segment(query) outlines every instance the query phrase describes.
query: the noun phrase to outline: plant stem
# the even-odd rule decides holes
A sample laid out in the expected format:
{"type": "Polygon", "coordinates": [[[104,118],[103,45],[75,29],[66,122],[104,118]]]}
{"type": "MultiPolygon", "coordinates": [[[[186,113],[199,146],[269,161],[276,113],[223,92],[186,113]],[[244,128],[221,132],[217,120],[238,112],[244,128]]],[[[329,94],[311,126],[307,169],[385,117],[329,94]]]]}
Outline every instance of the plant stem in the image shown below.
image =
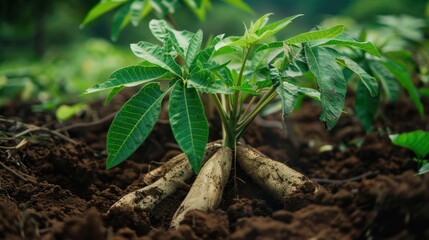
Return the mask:
{"type": "MultiPolygon", "coordinates": [[[[213,100],[215,104],[215,106],[220,116],[222,124],[222,132],[223,142],[225,142],[226,138],[226,136],[231,135],[232,135],[232,131],[229,126],[228,123],[228,116],[226,112],[224,110],[221,102],[216,94],[211,94],[213,100]]],[[[225,144],[224,146],[226,146],[225,144]]]]}
{"type": "MultiPolygon", "coordinates": [[[[231,130],[224,138],[224,146],[228,146],[232,149],[235,149],[237,138],[237,130],[236,132],[237,124],[238,120],[239,122],[239,117],[242,110],[242,103],[240,100],[241,95],[240,94],[240,90],[236,90],[233,95],[233,96],[229,98],[229,103],[231,107],[229,114],[229,120],[227,124],[229,129],[231,130]]],[[[237,80],[236,86],[241,86],[241,84],[246,63],[251,51],[252,46],[247,48],[243,48],[243,57],[239,73],[237,80]]]]}
{"type": "Polygon", "coordinates": [[[274,87],[271,87],[265,94],[258,102],[255,107],[248,116],[244,116],[243,118],[238,124],[236,128],[236,138],[238,139],[244,132],[244,131],[262,109],[273,99],[277,96],[277,92],[276,92],[274,87]]]}

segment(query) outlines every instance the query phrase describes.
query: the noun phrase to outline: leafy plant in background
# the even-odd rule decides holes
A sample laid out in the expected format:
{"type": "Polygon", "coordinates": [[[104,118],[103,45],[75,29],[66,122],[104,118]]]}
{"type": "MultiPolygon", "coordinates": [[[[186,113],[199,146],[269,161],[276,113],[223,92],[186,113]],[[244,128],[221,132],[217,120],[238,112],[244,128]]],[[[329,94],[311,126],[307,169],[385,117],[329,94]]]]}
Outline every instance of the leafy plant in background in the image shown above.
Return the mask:
{"type": "Polygon", "coordinates": [[[398,134],[389,135],[391,140],[394,145],[406,148],[412,150],[416,157],[413,159],[418,162],[419,174],[423,174],[429,172],[429,160],[424,158],[429,154],[429,132],[419,130],[416,131],[398,134]]]}
{"type": "MultiPolygon", "coordinates": [[[[205,20],[207,10],[212,7],[211,0],[185,0],[181,1],[177,0],[102,0],[90,10],[86,17],[81,25],[83,27],[92,21],[104,14],[116,9],[117,10],[113,18],[111,33],[112,40],[117,40],[122,29],[130,23],[135,26],[136,26],[146,17],[151,13],[153,13],[159,18],[167,18],[173,25],[177,24],[173,20],[172,16],[179,8],[185,6],[191,10],[198,18],[200,21],[205,20]]],[[[231,5],[248,12],[252,12],[252,9],[245,3],[241,0],[222,0],[231,5]]]]}
{"type": "MultiPolygon", "coordinates": [[[[407,16],[380,16],[377,21],[377,25],[369,25],[369,27],[363,27],[362,31],[358,34],[358,39],[362,41],[372,41],[380,52],[380,58],[376,58],[361,51],[346,49],[341,52],[358,63],[366,72],[375,77],[380,84],[381,88],[381,93],[376,97],[364,87],[361,81],[356,84],[355,95],[355,111],[358,118],[366,131],[371,131],[374,121],[379,112],[379,107],[381,102],[396,102],[400,95],[401,90],[406,91],[421,116],[424,116],[424,105],[422,104],[420,94],[413,81],[413,74],[417,75],[416,71],[421,65],[423,75],[426,64],[417,64],[412,58],[421,59],[426,59],[427,49],[421,48],[424,38],[420,28],[426,25],[424,21],[407,16]]],[[[352,74],[351,79],[357,76],[352,74]]]]}
{"type": "Polygon", "coordinates": [[[148,211],[160,201],[175,191],[179,182],[191,177],[193,172],[198,175],[186,198],[173,217],[172,226],[176,227],[190,209],[199,209],[204,210],[216,207],[219,202],[231,168],[233,149],[237,161],[246,173],[262,186],[266,188],[277,198],[282,200],[305,184],[313,187],[308,192],[316,192],[319,187],[306,177],[282,164],[266,157],[249,146],[239,143],[240,138],[257,114],[276,96],[280,96],[282,103],[282,117],[286,116],[294,109],[298,95],[305,95],[321,101],[322,109],[321,118],[330,130],[335,126],[343,110],[346,88],[346,81],[341,68],[346,67],[357,73],[366,88],[376,97],[378,90],[377,82],[356,63],[335,50],[338,45],[356,48],[378,56],[378,52],[370,42],[363,43],[350,39],[338,39],[344,29],[341,25],[303,33],[282,41],[273,41],[273,36],[301,15],[296,15],[268,24],[270,14],[266,14],[246,28],[244,36],[233,36],[225,38],[221,35],[215,37],[202,49],[203,31],[193,32],[176,30],[164,20],[150,20],[149,27],[153,35],[160,41],[161,45],[143,41],[131,45],[132,52],[143,61],[136,65],[123,68],[113,73],[108,81],[94,85],[87,93],[110,90],[109,99],[125,87],[142,85],[141,90],[125,104],[114,119],[108,132],[107,149],[108,153],[107,168],[112,168],[128,158],[147,137],[153,128],[161,111],[161,103],[169,94],[169,119],[173,134],[184,154],[178,156],[157,170],[147,174],[146,182],[148,186],[128,194],[113,205],[111,209],[132,208],[137,207],[148,211]],[[205,93],[213,99],[222,124],[223,138],[220,143],[208,143],[208,123],[200,96],[205,93]],[[313,74],[317,81],[318,90],[302,87],[294,83],[295,78],[308,72],[313,74]],[[156,181],[148,179],[161,172],[163,176],[156,181]]]}

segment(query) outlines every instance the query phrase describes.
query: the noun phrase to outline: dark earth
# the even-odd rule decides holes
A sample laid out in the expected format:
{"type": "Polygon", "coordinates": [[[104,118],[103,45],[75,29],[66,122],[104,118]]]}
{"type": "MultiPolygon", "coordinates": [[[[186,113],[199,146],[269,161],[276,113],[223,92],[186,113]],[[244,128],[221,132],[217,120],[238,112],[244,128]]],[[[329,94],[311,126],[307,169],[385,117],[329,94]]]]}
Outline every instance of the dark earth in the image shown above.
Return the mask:
{"type": "MultiPolygon", "coordinates": [[[[123,195],[144,186],[143,177],[151,169],[155,168],[180,152],[169,128],[166,113],[162,115],[152,134],[141,147],[128,161],[109,171],[105,170],[106,149],[105,144],[107,130],[111,120],[110,116],[130,97],[126,93],[117,96],[109,106],[103,106],[101,101],[90,105],[88,110],[66,122],[59,123],[51,112],[32,112],[30,104],[16,103],[0,108],[0,239],[222,239],[429,239],[429,174],[417,175],[417,166],[411,151],[392,146],[387,134],[423,129],[429,130],[429,114],[421,119],[413,105],[406,100],[384,106],[372,133],[366,134],[353,115],[353,110],[349,107],[334,130],[328,132],[319,120],[320,106],[312,102],[305,102],[302,108],[286,119],[287,132],[283,130],[278,114],[258,119],[248,130],[243,140],[270,157],[286,164],[307,175],[324,188],[315,195],[298,193],[284,202],[275,201],[238,168],[233,168],[230,180],[225,189],[222,203],[217,209],[208,212],[194,211],[189,213],[177,230],[167,228],[172,216],[186,194],[186,186],[149,213],[139,211],[105,214],[110,206],[123,195]],[[29,141],[14,149],[24,138],[29,141]],[[15,135],[27,130],[21,137],[15,135]]],[[[220,139],[219,122],[211,119],[211,140],[220,139]]],[[[347,105],[352,107],[353,99],[347,99],[347,105]]],[[[429,106],[427,98],[424,105],[429,106]]]]}

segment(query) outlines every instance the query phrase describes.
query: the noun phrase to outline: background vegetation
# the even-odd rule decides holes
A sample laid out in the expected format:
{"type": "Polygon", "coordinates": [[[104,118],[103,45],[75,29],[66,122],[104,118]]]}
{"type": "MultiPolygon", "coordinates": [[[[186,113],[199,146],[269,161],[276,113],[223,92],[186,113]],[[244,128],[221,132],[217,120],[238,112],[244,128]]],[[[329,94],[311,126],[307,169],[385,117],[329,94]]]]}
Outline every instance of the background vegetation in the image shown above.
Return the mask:
{"type": "MultiPolygon", "coordinates": [[[[110,39],[110,28],[113,14],[108,14],[93,22],[83,29],[79,29],[80,24],[91,7],[98,3],[98,0],[42,1],[7,0],[0,2],[0,105],[15,99],[33,100],[39,104],[35,109],[56,107],[62,103],[71,103],[80,100],[77,96],[90,86],[107,78],[109,74],[120,67],[132,64],[136,62],[129,50],[129,44],[143,40],[151,41],[147,25],[149,20],[145,20],[137,27],[128,26],[124,29],[117,42],[113,43],[110,39]]],[[[255,10],[253,14],[236,9],[222,2],[213,0],[213,9],[209,11],[205,22],[199,22],[196,17],[184,8],[174,16],[180,28],[195,31],[200,28],[215,35],[222,33],[238,35],[242,33],[242,22],[248,22],[267,12],[274,12],[273,20],[300,13],[304,13],[306,17],[298,20],[290,30],[290,35],[309,30],[315,26],[327,21],[345,23],[348,31],[357,31],[362,24],[374,23],[377,15],[399,15],[408,14],[423,20],[426,27],[426,0],[414,0],[412,4],[405,0],[390,1],[386,0],[346,0],[342,1],[332,0],[309,1],[273,0],[262,1],[254,0],[245,1],[255,10]]]]}

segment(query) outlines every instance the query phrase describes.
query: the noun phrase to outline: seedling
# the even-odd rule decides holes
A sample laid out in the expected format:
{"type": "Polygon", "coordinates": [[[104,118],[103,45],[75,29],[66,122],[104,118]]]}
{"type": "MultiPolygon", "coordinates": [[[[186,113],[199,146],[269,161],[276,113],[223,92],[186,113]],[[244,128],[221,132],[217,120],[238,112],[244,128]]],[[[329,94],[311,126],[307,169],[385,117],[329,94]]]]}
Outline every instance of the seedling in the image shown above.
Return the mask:
{"type": "Polygon", "coordinates": [[[424,158],[429,154],[429,132],[419,130],[415,131],[406,133],[389,135],[390,138],[393,144],[399,146],[409,149],[414,152],[415,156],[414,160],[417,161],[419,170],[418,173],[423,174],[429,171],[429,160],[424,158]]]}
{"type": "Polygon", "coordinates": [[[111,125],[107,137],[107,169],[118,165],[132,154],[148,136],[157,121],[163,99],[169,94],[169,118],[172,131],[177,142],[184,153],[160,168],[146,175],[145,182],[149,185],[125,196],[112,206],[110,212],[123,208],[140,208],[148,212],[163,199],[175,192],[182,182],[194,174],[198,175],[187,196],[173,217],[171,226],[176,227],[191,208],[205,210],[215,208],[221,199],[223,189],[229,177],[232,160],[236,160],[244,171],[275,197],[283,201],[293,193],[305,189],[314,194],[320,187],[305,176],[282,164],[266,157],[251,147],[239,142],[247,127],[262,109],[278,95],[282,101],[282,117],[286,116],[294,109],[298,95],[306,95],[321,102],[322,110],[320,118],[330,130],[335,126],[343,110],[347,84],[340,66],[344,66],[359,74],[361,80],[371,93],[377,94],[377,82],[357,64],[334,50],[337,45],[359,48],[377,56],[377,51],[370,42],[361,43],[351,39],[336,39],[344,31],[341,25],[326,29],[320,29],[300,34],[282,41],[271,41],[274,35],[302,15],[296,15],[268,24],[270,14],[266,14],[246,28],[243,36],[224,37],[223,35],[216,36],[205,48],[201,48],[203,36],[201,29],[195,33],[184,31],[177,31],[164,20],[153,20],[148,24],[152,34],[160,41],[161,46],[144,41],[131,45],[131,51],[142,60],[140,64],[123,68],[113,73],[108,81],[98,84],[86,91],[90,93],[110,89],[109,99],[125,87],[142,85],[140,91],[129,100],[118,113],[111,125]],[[208,143],[208,123],[200,97],[203,93],[209,95],[214,102],[222,124],[223,138],[220,142],[208,143]],[[308,72],[314,74],[319,90],[302,87],[295,84],[293,79],[308,72]],[[160,82],[168,83],[164,90],[160,88],[160,82]]]}

